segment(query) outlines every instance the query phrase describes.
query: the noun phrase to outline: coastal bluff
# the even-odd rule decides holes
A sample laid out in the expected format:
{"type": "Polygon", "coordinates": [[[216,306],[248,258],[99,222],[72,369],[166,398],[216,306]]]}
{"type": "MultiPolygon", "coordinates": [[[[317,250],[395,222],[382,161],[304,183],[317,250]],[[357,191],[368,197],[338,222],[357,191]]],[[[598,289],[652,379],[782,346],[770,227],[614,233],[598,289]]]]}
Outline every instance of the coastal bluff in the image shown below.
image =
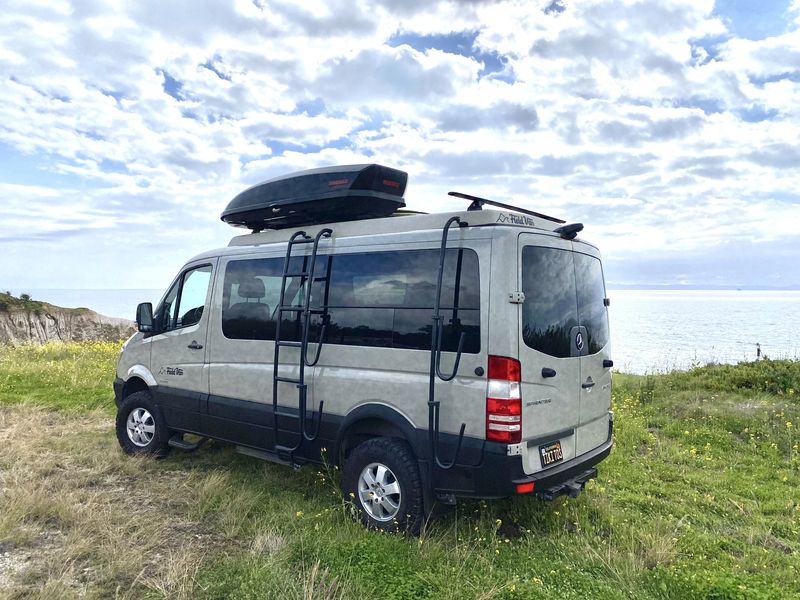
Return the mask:
{"type": "Polygon", "coordinates": [[[0,293],[0,344],[10,345],[27,344],[42,344],[54,341],[64,341],[117,340],[129,337],[135,330],[135,322],[125,319],[105,316],[86,308],[64,308],[41,301],[33,300],[24,294],[17,298],[7,293],[0,293]]]}

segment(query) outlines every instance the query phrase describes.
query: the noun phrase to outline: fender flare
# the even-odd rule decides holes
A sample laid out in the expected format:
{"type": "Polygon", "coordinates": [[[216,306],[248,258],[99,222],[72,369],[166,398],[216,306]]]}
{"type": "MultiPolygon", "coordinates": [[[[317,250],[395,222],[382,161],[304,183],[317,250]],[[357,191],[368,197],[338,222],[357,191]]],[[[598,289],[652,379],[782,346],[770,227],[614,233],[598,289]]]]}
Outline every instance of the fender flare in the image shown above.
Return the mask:
{"type": "Polygon", "coordinates": [[[425,450],[418,447],[419,433],[409,418],[394,408],[382,403],[374,402],[360,405],[346,415],[338,429],[334,445],[334,455],[338,460],[341,456],[342,445],[348,433],[352,427],[360,422],[368,420],[377,420],[382,421],[392,426],[400,432],[411,447],[418,459],[424,458],[425,450]]]}
{"type": "Polygon", "coordinates": [[[146,383],[149,388],[157,387],[157,382],[149,369],[143,365],[137,364],[130,367],[127,372],[125,380],[126,384],[132,377],[137,377],[146,383]]]}

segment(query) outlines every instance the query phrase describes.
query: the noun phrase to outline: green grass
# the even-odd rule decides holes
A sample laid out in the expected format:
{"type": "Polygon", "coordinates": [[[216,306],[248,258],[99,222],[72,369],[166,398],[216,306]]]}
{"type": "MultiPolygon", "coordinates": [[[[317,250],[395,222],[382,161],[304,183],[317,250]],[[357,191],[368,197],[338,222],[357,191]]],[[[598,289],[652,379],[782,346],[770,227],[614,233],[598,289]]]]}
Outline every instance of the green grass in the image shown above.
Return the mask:
{"type": "MultiPolygon", "coordinates": [[[[353,521],[336,488],[337,472],[303,468],[300,472],[237,455],[221,444],[212,444],[192,455],[174,452],[164,461],[136,461],[118,454],[110,417],[113,413],[111,386],[117,349],[114,345],[93,343],[0,349],[0,405],[1,411],[26,410],[32,405],[60,410],[74,424],[93,414],[100,424],[94,430],[59,436],[54,465],[72,459],[89,471],[123,472],[133,489],[156,494],[158,511],[166,523],[185,519],[201,539],[215,540],[158,572],[158,578],[138,577],[98,551],[76,559],[76,565],[113,573],[123,584],[88,579],[87,596],[230,598],[530,598],[800,598],[800,455],[796,428],[800,423],[800,362],[764,361],[733,366],[713,366],[655,376],[614,375],[615,449],[599,469],[601,474],[578,499],[546,503],[527,496],[492,502],[466,501],[439,516],[419,539],[366,531],[353,521]]],[[[60,525],[67,536],[78,527],[79,516],[64,517],[55,503],[40,500],[25,527],[60,525]]],[[[27,529],[10,520],[4,529],[0,518],[0,537],[24,544],[27,529]]],[[[169,548],[147,550],[170,557],[169,548]]],[[[0,514],[9,500],[0,493],[0,514]]]]}
{"type": "Polygon", "coordinates": [[[0,347],[0,404],[26,404],[73,411],[84,411],[97,408],[113,413],[114,409],[112,385],[115,373],[116,362],[122,342],[93,341],[77,343],[54,343],[43,345],[26,344],[15,347],[0,347]]]}

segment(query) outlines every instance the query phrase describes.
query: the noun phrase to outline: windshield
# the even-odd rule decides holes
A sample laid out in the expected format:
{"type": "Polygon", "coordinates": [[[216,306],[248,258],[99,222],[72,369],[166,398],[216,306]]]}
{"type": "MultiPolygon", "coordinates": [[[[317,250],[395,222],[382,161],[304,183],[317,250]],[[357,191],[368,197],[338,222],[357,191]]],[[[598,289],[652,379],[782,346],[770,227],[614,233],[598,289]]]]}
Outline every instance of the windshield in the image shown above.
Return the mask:
{"type": "Polygon", "coordinates": [[[522,288],[525,298],[522,308],[522,333],[525,344],[534,349],[552,356],[562,358],[571,356],[572,329],[583,325],[587,333],[586,353],[593,354],[598,352],[609,342],[607,311],[604,302],[605,290],[600,260],[591,256],[562,249],[532,246],[524,246],[522,254],[522,288]]]}

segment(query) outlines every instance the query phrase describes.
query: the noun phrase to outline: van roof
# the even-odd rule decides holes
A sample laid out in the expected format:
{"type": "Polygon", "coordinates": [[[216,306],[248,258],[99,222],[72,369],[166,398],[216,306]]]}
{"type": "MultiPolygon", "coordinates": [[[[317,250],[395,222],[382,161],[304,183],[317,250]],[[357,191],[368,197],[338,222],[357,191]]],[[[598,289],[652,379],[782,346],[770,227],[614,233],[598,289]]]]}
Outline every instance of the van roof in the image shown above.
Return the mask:
{"type": "Polygon", "coordinates": [[[508,211],[488,210],[476,210],[427,214],[423,213],[399,212],[390,217],[322,224],[278,230],[269,230],[237,236],[230,241],[229,246],[249,246],[283,242],[287,241],[296,230],[301,229],[312,236],[320,229],[326,227],[333,228],[335,237],[349,237],[393,233],[400,233],[429,230],[441,230],[449,218],[457,216],[470,227],[506,227],[536,230],[540,232],[553,232],[559,225],[544,219],[508,211]]]}
{"type": "MultiPolygon", "coordinates": [[[[456,215],[467,223],[469,229],[478,228],[485,230],[510,234],[525,232],[551,236],[559,236],[555,231],[559,224],[542,219],[508,211],[490,210],[477,211],[463,211],[428,214],[406,212],[385,218],[338,222],[245,234],[233,237],[226,248],[208,250],[191,258],[188,262],[215,257],[242,253],[245,249],[264,245],[286,243],[293,233],[299,230],[305,231],[309,235],[314,236],[321,229],[327,227],[333,229],[335,238],[356,238],[363,236],[425,232],[437,232],[437,239],[441,235],[441,231],[448,219],[456,215]]],[[[594,245],[577,238],[573,241],[586,244],[596,249],[594,245]]]]}

